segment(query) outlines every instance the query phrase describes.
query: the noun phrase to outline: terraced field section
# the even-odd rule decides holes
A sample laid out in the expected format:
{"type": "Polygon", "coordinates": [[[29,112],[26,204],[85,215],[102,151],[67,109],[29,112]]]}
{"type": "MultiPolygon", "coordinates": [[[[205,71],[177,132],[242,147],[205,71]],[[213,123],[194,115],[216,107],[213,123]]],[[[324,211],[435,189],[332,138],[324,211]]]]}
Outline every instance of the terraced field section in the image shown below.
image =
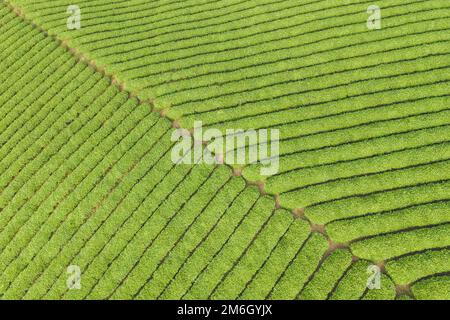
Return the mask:
{"type": "Polygon", "coordinates": [[[67,30],[67,7],[75,3],[67,0],[3,1],[0,7],[0,154],[0,296],[4,298],[110,299],[392,299],[397,298],[450,299],[450,75],[450,4],[445,0],[382,1],[382,30],[368,30],[366,25],[368,1],[304,0],[300,1],[256,0],[121,1],[77,0],[81,13],[81,30],[67,30]],[[170,159],[172,124],[191,129],[194,121],[203,121],[205,127],[243,129],[280,129],[280,172],[272,177],[262,177],[258,165],[244,166],[240,177],[227,166],[174,165],[170,159]],[[81,267],[82,289],[68,290],[66,268],[72,264],[81,267]],[[381,290],[367,289],[368,270],[374,263],[381,267],[381,290]]]}
{"type": "MultiPolygon", "coordinates": [[[[293,218],[288,211],[275,208],[275,203],[271,197],[261,195],[257,187],[247,186],[243,178],[233,176],[226,166],[175,166],[171,161],[170,122],[152,111],[150,105],[143,104],[121,91],[107,78],[85,63],[78,61],[56,42],[11,14],[8,8],[1,6],[1,51],[2,67],[1,122],[1,151],[0,292],[3,299],[164,298],[295,298],[307,289],[310,296],[325,294],[319,285],[326,280],[329,293],[339,288],[336,277],[319,267],[329,248],[325,237],[311,230],[307,221],[293,218]],[[80,290],[69,290],[66,285],[68,277],[66,271],[69,265],[79,266],[82,271],[82,286],[80,290]]],[[[347,250],[340,259],[332,262],[340,265],[352,263],[347,250]]]]}

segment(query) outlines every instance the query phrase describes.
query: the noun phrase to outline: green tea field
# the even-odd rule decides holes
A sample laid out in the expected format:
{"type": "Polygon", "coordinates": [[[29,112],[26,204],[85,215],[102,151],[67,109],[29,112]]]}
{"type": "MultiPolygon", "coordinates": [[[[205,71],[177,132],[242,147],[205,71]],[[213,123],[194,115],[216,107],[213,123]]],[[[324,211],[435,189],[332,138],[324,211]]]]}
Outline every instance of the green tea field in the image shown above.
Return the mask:
{"type": "Polygon", "coordinates": [[[162,299],[167,300],[360,300],[450,300],[450,1],[444,0],[0,0],[0,300],[162,299]],[[182,132],[205,155],[211,141],[195,135],[199,122],[205,132],[219,132],[214,141],[235,141],[227,129],[258,133],[259,140],[246,139],[243,144],[214,148],[215,163],[189,161],[191,154],[182,153],[180,162],[174,161],[174,132],[182,132]],[[227,155],[244,150],[247,161],[254,146],[260,161],[232,162],[227,155]],[[379,9],[378,28],[370,28],[370,15],[379,9]],[[262,147],[279,147],[278,152],[261,156],[262,147]],[[275,167],[274,174],[262,174],[269,160],[275,167]],[[277,137],[261,136],[266,130],[277,137]]]}

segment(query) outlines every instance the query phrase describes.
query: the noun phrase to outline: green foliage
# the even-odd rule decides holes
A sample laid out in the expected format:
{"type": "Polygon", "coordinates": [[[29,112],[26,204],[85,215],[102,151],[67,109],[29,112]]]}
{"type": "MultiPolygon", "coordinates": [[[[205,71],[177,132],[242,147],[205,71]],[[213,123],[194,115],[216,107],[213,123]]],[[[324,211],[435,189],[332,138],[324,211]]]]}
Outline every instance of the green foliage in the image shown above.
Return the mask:
{"type": "Polygon", "coordinates": [[[416,298],[420,300],[448,300],[448,289],[450,286],[450,275],[444,276],[438,276],[425,279],[415,284],[412,288],[413,293],[416,298]]]}
{"type": "Polygon", "coordinates": [[[203,0],[169,1],[81,1],[81,30],[67,30],[67,6],[74,4],[68,0],[37,1],[13,0],[0,3],[0,228],[0,299],[337,299],[448,299],[450,154],[449,2],[445,0],[383,1],[381,30],[367,31],[367,1],[328,1],[230,0],[219,3],[203,0]],[[259,164],[244,166],[243,177],[235,177],[227,166],[175,165],[171,159],[173,125],[169,119],[188,129],[199,119],[210,129],[280,129],[280,171],[272,177],[261,177],[259,164]],[[380,290],[367,290],[367,267],[376,261],[385,263],[380,290]],[[70,290],[66,283],[70,264],[81,267],[82,289],[70,290]],[[411,288],[412,296],[396,295],[396,284],[411,288]],[[264,181],[265,195],[245,181],[264,181]],[[294,218],[289,210],[304,211],[306,217],[294,218]],[[334,249],[335,244],[348,244],[350,249],[334,249]],[[164,109],[163,118],[154,112],[154,107],[164,109]]]}

